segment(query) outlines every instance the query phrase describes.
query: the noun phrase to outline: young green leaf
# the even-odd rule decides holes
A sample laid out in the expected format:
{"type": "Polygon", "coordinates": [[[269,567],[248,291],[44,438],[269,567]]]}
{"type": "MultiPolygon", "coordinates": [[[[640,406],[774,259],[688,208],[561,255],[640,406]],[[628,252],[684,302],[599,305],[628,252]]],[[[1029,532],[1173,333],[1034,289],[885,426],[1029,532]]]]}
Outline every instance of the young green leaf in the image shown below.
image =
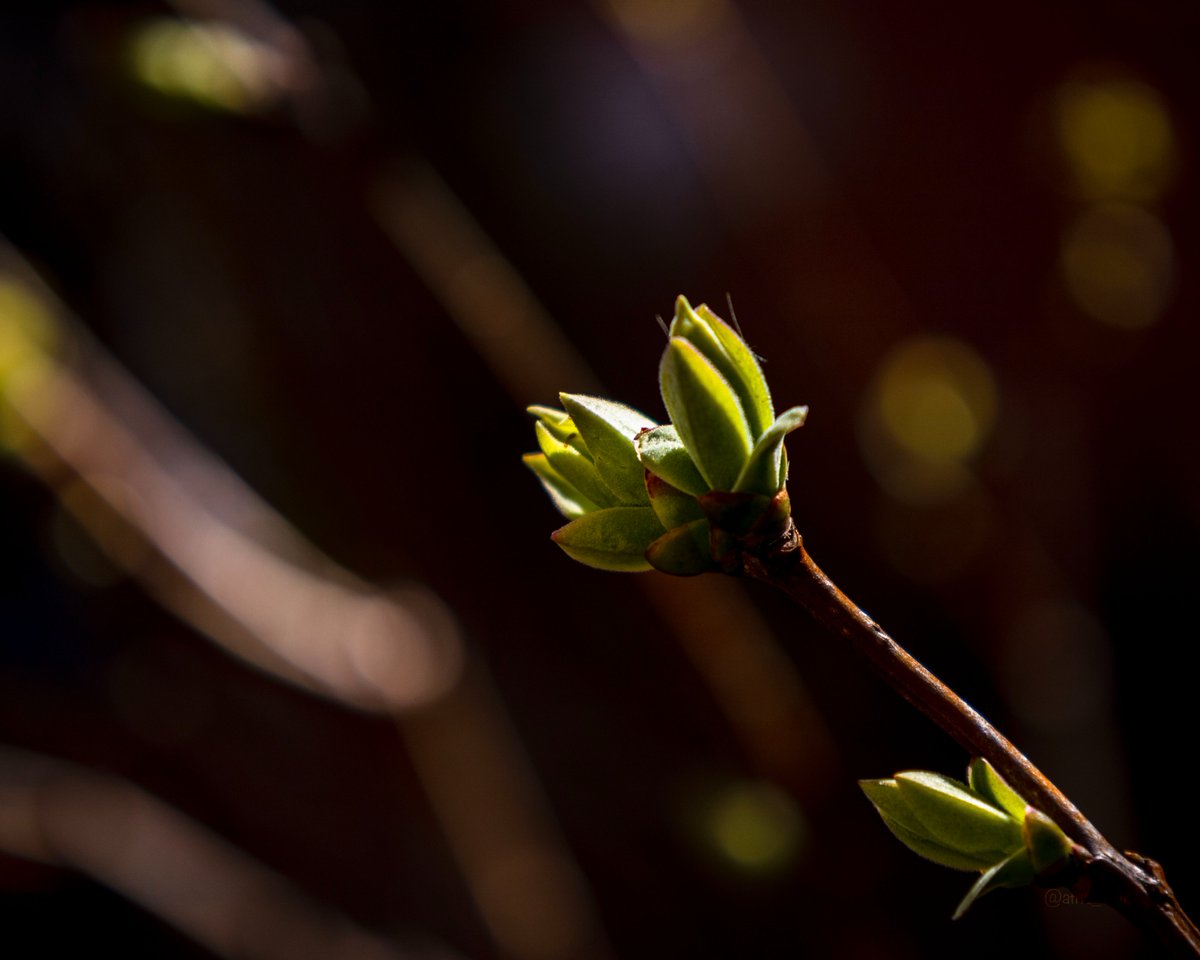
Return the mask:
{"type": "Polygon", "coordinates": [[[573,519],[598,509],[597,505],[585,497],[553,469],[545,455],[540,453],[523,455],[523,462],[538,478],[557,509],[568,519],[573,519]]]}
{"type": "Polygon", "coordinates": [[[876,809],[884,823],[891,833],[913,852],[942,866],[969,871],[984,869],[993,861],[984,856],[955,850],[935,840],[907,806],[894,779],[860,780],[859,785],[876,809]]]}
{"type": "Polygon", "coordinates": [[[999,858],[995,852],[980,853],[953,849],[935,838],[911,810],[895,779],[860,780],[859,785],[873,805],[890,831],[911,850],[921,856],[943,866],[968,871],[985,869],[999,858]]]}
{"type": "Polygon", "coordinates": [[[910,830],[888,816],[881,814],[882,821],[892,834],[914,853],[941,866],[964,871],[976,871],[985,869],[992,864],[998,855],[994,853],[987,854],[973,853],[952,849],[922,834],[910,830]]]}
{"type": "Polygon", "coordinates": [[[1024,850],[1019,850],[985,870],[959,904],[953,916],[954,920],[960,919],[977,899],[993,889],[1026,885],[1033,880],[1033,870],[1024,850]]]}
{"type": "Polygon", "coordinates": [[[618,506],[618,499],[603,481],[594,463],[574,447],[555,438],[541,420],[534,424],[538,443],[552,468],[586,498],[599,507],[618,506]]]}
{"type": "Polygon", "coordinates": [[[660,367],[660,380],[665,405],[688,452],[711,489],[731,490],[746,462],[751,446],[749,429],[740,401],[733,389],[717,370],[690,342],[674,336],[669,342],[660,367]]]}
{"type": "Polygon", "coordinates": [[[1032,807],[1026,807],[1022,831],[1026,850],[1033,869],[1039,874],[1059,864],[1071,854],[1072,844],[1065,834],[1048,816],[1032,807]]]}
{"type": "Polygon", "coordinates": [[[712,557],[709,542],[709,522],[705,519],[699,519],[673,528],[654,541],[646,551],[646,559],[656,570],[678,576],[690,576],[716,569],[716,564],[712,557]]]}
{"type": "Polygon", "coordinates": [[[924,826],[911,810],[895,779],[862,779],[858,781],[861,789],[883,817],[892,819],[911,832],[925,836],[929,835],[924,826]]]}
{"type": "Polygon", "coordinates": [[[768,385],[758,360],[739,333],[702,303],[695,311],[696,315],[706,323],[727,357],[731,369],[717,366],[735,387],[743,404],[753,434],[756,438],[771,424],[775,417],[768,385]]]}
{"type": "Polygon", "coordinates": [[[586,513],[554,532],[551,537],[560,548],[578,562],[600,569],[625,572],[647,570],[652,568],[645,558],[646,549],[665,532],[650,506],[642,507],[613,507],[586,513]]]}
{"type": "Polygon", "coordinates": [[[590,459],[591,456],[583,439],[570,416],[564,412],[550,407],[534,405],[527,407],[527,412],[538,418],[545,427],[559,441],[569,444],[581,453],[590,459]]]}
{"type": "Polygon", "coordinates": [[[706,518],[703,510],[695,497],[674,487],[658,476],[648,472],[646,479],[646,487],[652,507],[665,528],[669,530],[686,523],[706,518]]]}
{"type": "Polygon", "coordinates": [[[983,757],[977,757],[972,760],[968,768],[968,782],[971,789],[994,805],[1002,809],[1018,823],[1024,822],[1026,803],[1007,783],[983,757]]]}
{"type": "Polygon", "coordinates": [[[696,495],[705,493],[709,488],[692,459],[679,436],[677,429],[673,424],[667,424],[639,434],[635,439],[635,449],[643,467],[681,491],[696,495]]]}
{"type": "Polygon", "coordinates": [[[560,399],[584,440],[601,478],[622,503],[633,505],[649,503],[643,480],[645,471],[638,459],[634,446],[634,439],[641,430],[654,428],[656,424],[640,412],[622,404],[600,398],[560,393],[560,399]]]}
{"type": "Polygon", "coordinates": [[[768,496],[773,495],[782,487],[786,479],[784,475],[783,442],[787,434],[803,425],[808,412],[807,406],[796,406],[782,413],[762,435],[754,447],[744,469],[735,484],[734,490],[761,493],[768,496]]]}
{"type": "Polygon", "coordinates": [[[906,771],[895,776],[901,794],[909,808],[934,839],[956,850],[970,852],[998,852],[999,859],[1024,846],[1020,826],[1002,810],[992,805],[963,784],[948,777],[927,771],[906,771]]]}

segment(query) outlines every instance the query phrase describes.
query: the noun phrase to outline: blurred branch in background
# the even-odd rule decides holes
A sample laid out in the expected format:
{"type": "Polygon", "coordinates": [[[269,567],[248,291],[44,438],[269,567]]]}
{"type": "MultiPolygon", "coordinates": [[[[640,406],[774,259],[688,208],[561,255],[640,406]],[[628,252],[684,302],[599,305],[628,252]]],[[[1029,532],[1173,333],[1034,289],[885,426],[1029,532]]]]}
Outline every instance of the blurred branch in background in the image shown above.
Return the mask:
{"type": "Polygon", "coordinates": [[[601,957],[606,954],[586,889],[554,826],[521,749],[480,665],[463,681],[465,650],[453,615],[429,589],[411,584],[389,595],[373,589],[315,549],[221,464],[208,454],[78,328],[10,247],[0,248],[0,386],[5,444],[44,478],[108,554],[138,579],[171,610],[232,653],[270,674],[354,708],[395,715],[488,927],[506,952],[516,958],[601,957]],[[409,730],[407,716],[423,707],[431,709],[409,730]]]}
{"type": "Polygon", "coordinates": [[[162,801],[122,779],[34,753],[0,746],[0,848],[4,853],[75,870],[114,889],[219,956],[252,960],[453,960],[457,955],[442,945],[429,944],[401,949],[309,897],[283,876],[271,870],[162,801]]]}
{"type": "Polygon", "coordinates": [[[428,703],[453,687],[461,668],[462,642],[450,613],[428,589],[410,584],[392,598],[366,584],[322,554],[186,433],[76,325],[65,318],[53,296],[7,245],[0,244],[0,319],[5,353],[3,390],[7,444],[42,476],[103,549],[171,610],[237,656],[278,677],[358,709],[390,713],[428,703]]]}

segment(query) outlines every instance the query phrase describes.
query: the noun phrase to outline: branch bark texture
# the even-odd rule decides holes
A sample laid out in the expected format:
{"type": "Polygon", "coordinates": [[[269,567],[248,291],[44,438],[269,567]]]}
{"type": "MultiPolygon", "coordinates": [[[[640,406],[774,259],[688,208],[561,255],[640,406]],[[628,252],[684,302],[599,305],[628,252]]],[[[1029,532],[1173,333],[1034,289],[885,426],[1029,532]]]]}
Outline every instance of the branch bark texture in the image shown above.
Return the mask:
{"type": "Polygon", "coordinates": [[[784,536],[770,544],[742,554],[744,572],[783,591],[833,633],[847,641],[889,685],[973,755],[985,758],[1027,802],[1053,819],[1077,847],[1067,869],[1045,882],[1068,887],[1083,901],[1105,903],[1120,911],[1145,933],[1159,940],[1174,957],[1200,958],[1200,932],[1180,906],[1157,863],[1134,853],[1120,853],[1044,774],[980,714],[899,645],[882,628],[835,586],[805,551],[799,532],[790,523],[784,536]]]}

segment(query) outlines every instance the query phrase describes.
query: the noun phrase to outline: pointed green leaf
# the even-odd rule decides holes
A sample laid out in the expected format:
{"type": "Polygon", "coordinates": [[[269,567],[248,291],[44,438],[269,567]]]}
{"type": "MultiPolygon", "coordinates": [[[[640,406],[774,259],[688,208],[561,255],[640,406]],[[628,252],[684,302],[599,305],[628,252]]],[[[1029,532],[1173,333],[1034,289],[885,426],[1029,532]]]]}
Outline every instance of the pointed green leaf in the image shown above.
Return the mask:
{"type": "Polygon", "coordinates": [[[599,507],[616,506],[619,502],[617,498],[602,480],[596,466],[583,454],[573,447],[556,439],[540,420],[534,426],[540,448],[553,469],[585,497],[599,507]]]}
{"type": "Polygon", "coordinates": [[[678,489],[697,495],[707,492],[709,488],[687,451],[674,424],[667,424],[642,433],[635,438],[635,448],[640,461],[645,468],[678,489]]]}
{"type": "Polygon", "coordinates": [[[992,805],[959,781],[929,771],[906,771],[895,776],[902,796],[909,808],[935,840],[953,849],[966,852],[999,851],[1003,857],[1022,846],[1021,828],[1002,810],[992,805]]]}
{"type": "Polygon", "coordinates": [[[863,779],[858,781],[860,787],[881,815],[894,820],[909,831],[932,839],[919,819],[912,812],[900,791],[899,785],[895,779],[863,779]]]}
{"type": "Polygon", "coordinates": [[[1026,807],[1023,828],[1024,845],[1033,869],[1039,874],[1060,863],[1071,854],[1072,844],[1065,834],[1048,816],[1032,807],[1026,807]]]}
{"type": "Polygon", "coordinates": [[[694,312],[707,323],[728,359],[733,371],[717,366],[726,377],[735,387],[743,404],[753,434],[756,438],[771,424],[775,417],[770,392],[759,362],[740,334],[702,303],[694,312]]]}
{"type": "Polygon", "coordinates": [[[634,446],[634,439],[641,430],[654,428],[656,424],[640,412],[622,404],[600,398],[563,393],[559,396],[567,411],[583,438],[601,478],[621,503],[633,505],[649,503],[644,484],[644,469],[638,459],[634,446]]]}
{"type": "Polygon", "coordinates": [[[910,830],[895,820],[881,813],[881,818],[888,830],[911,851],[926,859],[945,867],[967,871],[975,871],[987,868],[995,859],[996,855],[968,853],[951,849],[921,834],[910,830]]]}
{"type": "Polygon", "coordinates": [[[565,412],[550,407],[534,405],[527,407],[527,412],[538,418],[545,427],[557,440],[569,444],[590,459],[590,454],[582,437],[571,418],[565,412]]]}
{"type": "Polygon", "coordinates": [[[652,543],[646,552],[646,559],[656,570],[676,576],[691,576],[716,569],[716,564],[711,555],[708,520],[700,519],[671,529],[652,543]]]}
{"type": "Polygon", "coordinates": [[[695,497],[675,488],[659,477],[648,473],[646,477],[646,486],[651,506],[665,528],[669,530],[686,523],[706,518],[703,510],[695,497]]]}
{"type": "Polygon", "coordinates": [[[717,368],[732,386],[737,376],[737,371],[716,334],[712,324],[708,319],[701,317],[698,311],[692,308],[686,297],[681,295],[676,298],[675,314],[668,332],[669,337],[678,337],[688,341],[717,368]]]}
{"type": "Polygon", "coordinates": [[[551,467],[545,455],[540,453],[523,455],[523,462],[538,478],[559,512],[570,520],[597,509],[597,505],[585,498],[570,484],[551,467]]]}
{"type": "Polygon", "coordinates": [[[968,782],[971,789],[994,805],[1002,809],[1017,822],[1023,823],[1025,818],[1026,803],[1007,783],[983,757],[977,757],[972,760],[968,768],[968,782]]]}
{"type": "Polygon", "coordinates": [[[971,871],[985,869],[1004,855],[997,851],[971,852],[952,849],[934,838],[910,808],[895,779],[876,780],[860,780],[859,785],[878,812],[889,830],[912,851],[923,857],[941,865],[956,869],[971,871]]]}
{"type": "Polygon", "coordinates": [[[803,425],[808,412],[808,406],[796,406],[782,413],[763,434],[751,452],[750,457],[734,487],[735,491],[757,492],[769,496],[774,495],[783,485],[785,478],[783,474],[783,441],[787,434],[803,425]]]}
{"type": "Polygon", "coordinates": [[[661,364],[660,377],[664,402],[687,450],[711,489],[730,491],[745,464],[750,451],[750,434],[740,402],[732,388],[711,363],[688,341],[673,336],[669,342],[661,364]]]}
{"type": "Polygon", "coordinates": [[[646,549],[665,532],[651,508],[647,507],[613,507],[588,513],[572,521],[552,534],[554,542],[576,561],[596,568],[624,572],[646,570],[651,568],[645,557],[646,549]]]}
{"type": "Polygon", "coordinates": [[[705,305],[701,304],[693,310],[685,297],[679,296],[676,302],[676,312],[669,333],[689,341],[707,358],[732,387],[739,398],[754,440],[767,428],[774,418],[769,390],[757,360],[739,334],[705,305]]]}
{"type": "Polygon", "coordinates": [[[1030,883],[1033,877],[1033,872],[1024,850],[1020,850],[985,870],[960,903],[953,915],[954,920],[960,919],[977,899],[992,890],[1001,887],[1021,886],[1030,883]]]}

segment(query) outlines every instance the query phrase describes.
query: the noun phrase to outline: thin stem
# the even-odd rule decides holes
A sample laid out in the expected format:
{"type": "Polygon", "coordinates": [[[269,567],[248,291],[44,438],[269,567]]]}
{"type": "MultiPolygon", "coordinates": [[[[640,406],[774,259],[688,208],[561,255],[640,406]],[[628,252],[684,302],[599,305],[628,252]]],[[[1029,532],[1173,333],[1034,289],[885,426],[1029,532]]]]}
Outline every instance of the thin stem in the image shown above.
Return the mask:
{"type": "Polygon", "coordinates": [[[1200,932],[1178,904],[1158,864],[1136,854],[1122,855],[1040,770],[989,722],[892,639],[874,620],[844,595],[809,557],[795,528],[789,525],[788,533],[774,543],[743,555],[745,573],[781,589],[836,635],[843,637],[893,688],[973,755],[983,757],[1032,805],[1051,817],[1076,845],[1072,867],[1054,880],[1071,885],[1079,899],[1112,905],[1145,932],[1158,938],[1176,957],[1200,958],[1200,932]]]}

